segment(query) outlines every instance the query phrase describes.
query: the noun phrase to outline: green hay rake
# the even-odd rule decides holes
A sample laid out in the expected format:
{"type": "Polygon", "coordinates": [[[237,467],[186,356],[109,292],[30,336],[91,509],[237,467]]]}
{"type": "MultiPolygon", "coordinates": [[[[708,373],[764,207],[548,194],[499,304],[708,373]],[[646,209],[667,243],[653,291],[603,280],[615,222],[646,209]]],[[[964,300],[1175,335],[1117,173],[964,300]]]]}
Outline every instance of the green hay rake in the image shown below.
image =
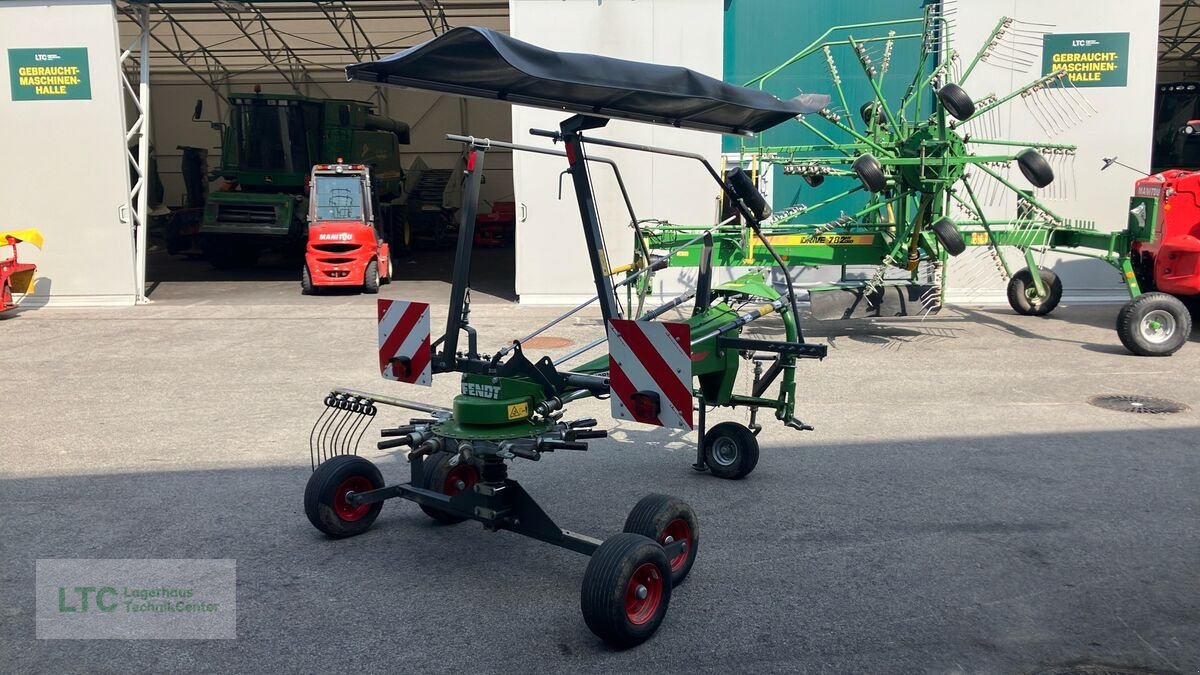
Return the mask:
{"type": "MultiPolygon", "coordinates": [[[[686,244],[702,232],[711,233],[714,266],[749,267],[772,264],[766,242],[792,267],[841,266],[840,281],[810,288],[813,315],[821,319],[925,313],[940,308],[945,299],[948,257],[962,254],[968,246],[985,247],[988,252],[955,266],[956,274],[968,279],[982,272],[1000,274],[1009,284],[1010,304],[1022,314],[1046,314],[1061,299],[1062,287],[1051,270],[1039,268],[1036,254],[1052,248],[1086,248],[1075,253],[1104,260],[1121,271],[1135,297],[1138,293],[1122,233],[1101,233],[1057,214],[1046,202],[1071,198],[1074,184],[1054,177],[1075,159],[1076,145],[1000,138],[997,111],[1019,101],[1049,136],[1060,133],[1096,112],[1059,69],[1003,95],[989,94],[974,101],[964,88],[981,64],[1023,71],[1039,59],[1033,51],[1046,27],[1001,17],[987,41],[966,61],[949,42],[954,16],[939,3],[929,3],[921,17],[833,27],[789,59],[746,83],[762,89],[797,63],[821,58],[830,78],[831,104],[818,112],[797,118],[817,142],[793,145],[766,145],[762,135],[745,142],[729,163],[761,178],[770,166],[780,167],[784,175],[800,176],[813,188],[845,178],[846,188],[813,204],[794,204],[761,225],[761,238],[732,220],[711,228],[655,222],[643,223],[631,270],[643,269],[666,251],[673,267],[697,266],[703,258],[702,244],[686,244]],[[847,49],[872,97],[854,108],[837,63],[847,49]],[[901,95],[886,96],[885,82],[898,77],[895,53],[901,44],[915,45],[916,62],[901,95]],[[988,217],[988,207],[1016,202],[1016,213],[1006,218],[988,217]],[[841,210],[838,216],[805,223],[815,211],[841,210]],[[1026,267],[1013,265],[1005,247],[1015,247],[1026,267]],[[1014,163],[1030,187],[1019,186],[1010,172],[1014,163]]],[[[643,303],[654,287],[648,274],[628,291],[643,303]]],[[[725,204],[721,216],[735,215],[725,204]]]]}

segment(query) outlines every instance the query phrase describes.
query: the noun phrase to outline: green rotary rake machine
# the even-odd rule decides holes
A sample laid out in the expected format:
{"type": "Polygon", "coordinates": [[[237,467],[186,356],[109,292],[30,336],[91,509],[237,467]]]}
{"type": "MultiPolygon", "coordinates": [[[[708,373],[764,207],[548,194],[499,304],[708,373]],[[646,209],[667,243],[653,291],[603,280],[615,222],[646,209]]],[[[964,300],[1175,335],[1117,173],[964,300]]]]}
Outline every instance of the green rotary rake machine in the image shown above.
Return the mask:
{"type": "MultiPolygon", "coordinates": [[[[1131,296],[1117,323],[1121,342],[1138,355],[1166,355],[1180,348],[1190,335],[1191,317],[1178,298],[1166,293],[1143,293],[1156,275],[1146,249],[1156,249],[1162,234],[1162,200],[1171,194],[1165,178],[1138,185],[1125,229],[1111,233],[1061,216],[1047,202],[1071,199],[1074,184],[1060,175],[1073,162],[1077,148],[1068,144],[1001,138],[1000,110],[1019,102],[1047,135],[1059,134],[1096,112],[1060,69],[1038,77],[1007,93],[970,97],[971,75],[983,66],[1023,72],[1042,60],[1036,53],[1047,27],[1001,16],[986,41],[971,55],[960,54],[951,40],[954,16],[944,3],[929,2],[920,17],[833,27],[786,61],[746,83],[764,90],[798,64],[818,60],[828,75],[832,104],[798,119],[814,143],[770,146],[762,133],[729,155],[727,172],[748,172],[756,183],[766,183],[773,171],[802,178],[809,188],[823,188],[817,202],[784,207],[757,229],[743,227],[726,201],[720,215],[733,217],[716,227],[648,221],[639,226],[631,274],[654,267],[666,255],[669,267],[751,267],[774,264],[779,257],[791,268],[841,266],[841,280],[809,288],[813,316],[820,319],[904,315],[938,310],[945,300],[949,258],[977,246],[987,253],[968,256],[953,268],[960,279],[978,281],[980,276],[1001,275],[1011,308],[1023,315],[1046,315],[1059,304],[1064,287],[1053,271],[1039,264],[1048,250],[1099,259],[1117,269],[1131,296]],[[850,77],[870,94],[869,101],[850,101],[850,77]],[[910,72],[897,74],[901,49],[913,59],[910,72]],[[843,73],[838,64],[854,63],[854,74],[843,73]],[[1014,164],[1026,183],[1011,174],[1014,164]]],[[[640,308],[653,291],[652,271],[629,285],[627,302],[640,308]]]]}

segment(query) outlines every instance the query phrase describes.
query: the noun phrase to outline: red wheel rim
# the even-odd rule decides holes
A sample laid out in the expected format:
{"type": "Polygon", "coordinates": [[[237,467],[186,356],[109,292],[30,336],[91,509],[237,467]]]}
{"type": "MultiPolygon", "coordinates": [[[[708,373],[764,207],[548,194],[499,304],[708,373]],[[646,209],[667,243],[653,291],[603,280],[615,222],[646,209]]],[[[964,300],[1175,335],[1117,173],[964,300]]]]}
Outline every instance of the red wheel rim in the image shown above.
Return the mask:
{"type": "Polygon", "coordinates": [[[364,504],[352,505],[346,500],[348,492],[360,493],[372,490],[374,486],[369,478],[360,475],[346,478],[336,487],[334,495],[334,510],[342,521],[351,522],[359,520],[369,512],[372,504],[364,504]]]}
{"type": "Polygon", "coordinates": [[[453,497],[470,488],[478,482],[478,474],[474,467],[465,463],[460,463],[449,471],[443,485],[443,494],[453,497]]]}
{"type": "Polygon", "coordinates": [[[625,595],[625,609],[627,618],[631,624],[642,625],[650,621],[656,614],[662,599],[663,585],[663,580],[656,565],[648,562],[642,564],[635,570],[628,583],[625,595]]]}
{"type": "Polygon", "coordinates": [[[684,551],[670,560],[671,572],[679,571],[685,564],[693,546],[691,529],[686,520],[678,518],[673,520],[664,528],[660,543],[665,546],[669,543],[682,540],[686,543],[684,551]]]}

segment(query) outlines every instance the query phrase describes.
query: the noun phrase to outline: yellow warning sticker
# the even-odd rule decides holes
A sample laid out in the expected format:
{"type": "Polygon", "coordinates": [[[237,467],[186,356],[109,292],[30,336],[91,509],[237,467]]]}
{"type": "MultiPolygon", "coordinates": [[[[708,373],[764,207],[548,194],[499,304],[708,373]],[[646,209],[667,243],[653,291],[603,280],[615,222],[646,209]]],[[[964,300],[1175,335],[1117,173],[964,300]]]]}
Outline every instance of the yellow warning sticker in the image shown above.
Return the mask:
{"type": "Polygon", "coordinates": [[[853,235],[845,234],[821,234],[819,235],[785,235],[767,236],[767,241],[773,245],[794,246],[817,245],[832,246],[840,246],[849,245],[853,246],[870,245],[874,242],[874,234],[864,234],[853,235]]]}
{"type": "Polygon", "coordinates": [[[969,245],[976,246],[986,245],[988,242],[988,234],[985,232],[972,232],[970,235],[969,245]]]}
{"type": "Polygon", "coordinates": [[[507,406],[507,416],[509,420],[514,420],[523,419],[529,416],[529,406],[528,402],[524,402],[517,404],[512,404],[507,406]]]}

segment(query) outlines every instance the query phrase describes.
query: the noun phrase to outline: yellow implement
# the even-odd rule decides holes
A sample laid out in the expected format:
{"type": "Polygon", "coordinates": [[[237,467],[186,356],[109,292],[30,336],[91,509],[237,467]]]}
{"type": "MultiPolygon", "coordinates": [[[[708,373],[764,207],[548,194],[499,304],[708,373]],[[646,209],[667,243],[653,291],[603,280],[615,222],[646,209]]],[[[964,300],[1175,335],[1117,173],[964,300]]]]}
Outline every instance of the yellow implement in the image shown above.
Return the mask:
{"type": "Polygon", "coordinates": [[[14,243],[23,242],[29,243],[41,250],[44,240],[43,236],[37,229],[27,228],[27,229],[8,231],[0,231],[0,239],[7,241],[8,237],[14,239],[14,243]]]}

